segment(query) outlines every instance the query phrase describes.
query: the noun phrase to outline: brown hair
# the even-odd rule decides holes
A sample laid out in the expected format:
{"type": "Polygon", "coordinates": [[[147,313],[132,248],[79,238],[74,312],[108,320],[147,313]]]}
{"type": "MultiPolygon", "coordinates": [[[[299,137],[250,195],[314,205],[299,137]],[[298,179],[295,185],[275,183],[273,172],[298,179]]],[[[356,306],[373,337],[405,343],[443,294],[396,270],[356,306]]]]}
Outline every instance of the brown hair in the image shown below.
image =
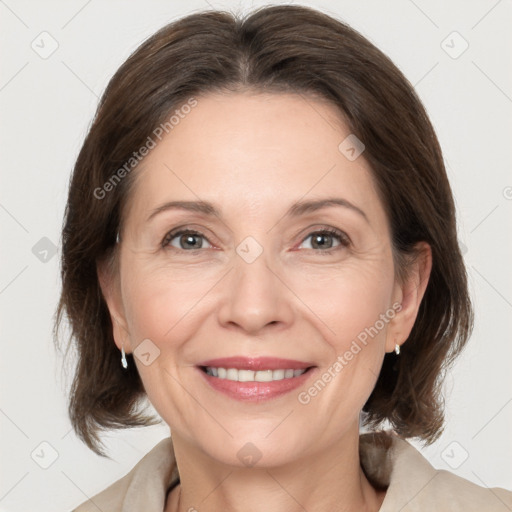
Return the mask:
{"type": "Polygon", "coordinates": [[[111,320],[98,283],[97,262],[113,253],[134,173],[125,165],[178,106],[207,93],[252,90],[264,92],[289,92],[320,97],[337,106],[349,128],[365,145],[364,156],[369,163],[390,223],[399,276],[418,241],[426,241],[432,248],[433,264],[430,279],[412,331],[399,356],[386,354],[377,384],[364,407],[367,425],[374,428],[387,419],[402,437],[418,437],[431,444],[440,435],[444,421],[441,385],[445,371],[463,348],[471,332],[473,318],[463,259],[458,245],[454,204],[439,144],[427,114],[409,82],[382,52],[348,25],[312,8],[286,5],[261,8],[244,18],[227,12],[207,11],[189,15],[162,28],[145,42],[123,64],[109,82],[73,169],[64,221],[62,247],[62,293],[56,316],[56,337],[65,312],[71,325],[71,344],[77,350],[77,364],[70,392],[69,413],[76,434],[96,453],[104,455],[98,433],[102,429],[148,425],[159,422],[138,408],[146,394],[132,357],[128,354],[129,370],[121,368],[119,352],[113,340],[111,320]]]}

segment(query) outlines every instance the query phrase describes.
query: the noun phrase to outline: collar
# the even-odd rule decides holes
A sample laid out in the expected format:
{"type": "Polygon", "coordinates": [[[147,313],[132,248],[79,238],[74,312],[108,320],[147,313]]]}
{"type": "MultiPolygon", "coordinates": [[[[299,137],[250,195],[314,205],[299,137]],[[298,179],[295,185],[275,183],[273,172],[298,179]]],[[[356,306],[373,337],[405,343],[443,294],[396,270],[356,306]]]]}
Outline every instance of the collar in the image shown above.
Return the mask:
{"type": "MultiPolygon", "coordinates": [[[[435,469],[416,448],[391,430],[359,434],[359,450],[361,466],[371,484],[387,491],[379,512],[418,512],[448,510],[455,512],[510,512],[512,508],[512,492],[501,488],[493,488],[481,487],[448,471],[435,469]]],[[[74,510],[74,512],[97,512],[98,508],[112,512],[160,512],[164,510],[167,492],[178,483],[179,477],[172,440],[169,436],[161,441],[135,465],[128,474],[74,510]]]]}

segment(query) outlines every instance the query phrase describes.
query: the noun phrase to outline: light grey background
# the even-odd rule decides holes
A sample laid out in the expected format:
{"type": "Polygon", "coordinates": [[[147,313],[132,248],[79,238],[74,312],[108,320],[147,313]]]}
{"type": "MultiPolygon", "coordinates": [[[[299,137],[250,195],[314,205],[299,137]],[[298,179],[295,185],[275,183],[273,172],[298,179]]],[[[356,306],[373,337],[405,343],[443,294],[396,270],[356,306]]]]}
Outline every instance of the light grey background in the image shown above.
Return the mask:
{"type": "MultiPolygon", "coordinates": [[[[0,0],[0,40],[1,56],[0,97],[1,126],[0,255],[1,356],[0,437],[1,458],[0,511],[67,511],[126,474],[147,451],[169,433],[166,426],[110,433],[106,439],[113,461],[95,456],[73,435],[67,415],[62,362],[54,352],[51,335],[52,319],[59,295],[59,253],[53,255],[52,246],[58,249],[69,174],[95,110],[97,100],[114,71],[143,40],[166,23],[192,11],[213,8],[248,10],[264,2],[179,1],[56,1],[0,0]]],[[[363,1],[302,1],[348,22],[389,55],[417,89],[428,110],[443,148],[458,209],[460,231],[476,312],[476,330],[465,352],[445,381],[447,426],[440,440],[426,449],[415,443],[435,467],[449,470],[481,485],[512,488],[512,346],[511,339],[512,278],[509,265],[512,260],[512,179],[511,172],[512,55],[511,1],[429,1],[423,0],[363,1]]]]}

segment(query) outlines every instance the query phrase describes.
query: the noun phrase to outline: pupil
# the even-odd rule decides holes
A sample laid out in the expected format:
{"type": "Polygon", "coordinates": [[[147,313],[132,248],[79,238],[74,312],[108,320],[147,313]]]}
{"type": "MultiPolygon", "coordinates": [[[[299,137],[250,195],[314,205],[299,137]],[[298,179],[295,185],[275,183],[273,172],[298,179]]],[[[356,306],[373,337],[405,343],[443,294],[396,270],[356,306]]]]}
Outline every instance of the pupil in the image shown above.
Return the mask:
{"type": "MultiPolygon", "coordinates": [[[[191,243],[189,244],[194,245],[194,239],[197,238],[198,235],[194,235],[188,234],[190,235],[184,235],[182,239],[184,238],[185,240],[185,244],[191,243]]],[[[201,244],[196,243],[195,245],[200,247],[201,244]]]]}
{"type": "Polygon", "coordinates": [[[323,239],[326,237],[329,237],[329,235],[321,234],[319,234],[314,237],[313,247],[314,246],[315,248],[315,245],[322,247],[328,246],[329,249],[330,247],[330,245],[325,243],[319,242],[317,241],[323,239]]]}

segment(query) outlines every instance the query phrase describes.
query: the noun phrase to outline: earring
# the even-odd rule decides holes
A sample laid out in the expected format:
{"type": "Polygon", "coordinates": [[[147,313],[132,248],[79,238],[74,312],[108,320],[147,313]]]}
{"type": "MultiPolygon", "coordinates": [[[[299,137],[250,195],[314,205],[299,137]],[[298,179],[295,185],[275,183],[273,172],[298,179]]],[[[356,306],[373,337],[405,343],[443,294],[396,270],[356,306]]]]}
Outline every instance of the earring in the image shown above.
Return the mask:
{"type": "Polygon", "coordinates": [[[127,369],[128,365],[126,358],[125,352],[124,349],[124,345],[122,346],[121,355],[122,353],[121,362],[124,369],[127,369]]]}
{"type": "Polygon", "coordinates": [[[398,355],[400,354],[400,346],[399,344],[395,344],[395,354],[398,355]]]}

